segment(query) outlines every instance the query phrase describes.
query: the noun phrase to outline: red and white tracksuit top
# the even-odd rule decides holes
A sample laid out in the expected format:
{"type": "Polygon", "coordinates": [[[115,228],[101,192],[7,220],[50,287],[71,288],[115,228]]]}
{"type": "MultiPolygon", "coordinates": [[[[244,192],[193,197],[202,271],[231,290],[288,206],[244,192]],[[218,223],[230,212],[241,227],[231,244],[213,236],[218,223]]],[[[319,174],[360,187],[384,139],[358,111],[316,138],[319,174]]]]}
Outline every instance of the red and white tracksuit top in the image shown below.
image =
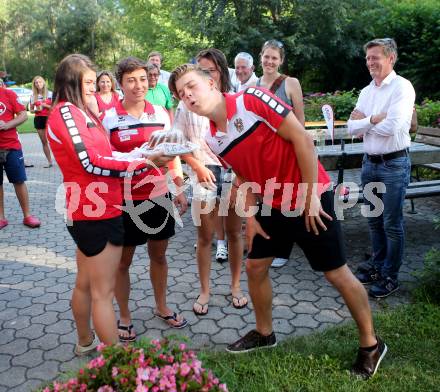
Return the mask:
{"type": "Polygon", "coordinates": [[[147,166],[144,159],[132,159],[119,155],[114,154],[107,134],[101,124],[97,124],[83,111],[69,102],[60,102],[52,110],[48,119],[47,136],[55,158],[62,172],[66,194],[67,216],[68,220],[99,220],[113,218],[121,215],[122,194],[120,184],[120,179],[127,176],[137,175],[147,170],[147,166]]]}

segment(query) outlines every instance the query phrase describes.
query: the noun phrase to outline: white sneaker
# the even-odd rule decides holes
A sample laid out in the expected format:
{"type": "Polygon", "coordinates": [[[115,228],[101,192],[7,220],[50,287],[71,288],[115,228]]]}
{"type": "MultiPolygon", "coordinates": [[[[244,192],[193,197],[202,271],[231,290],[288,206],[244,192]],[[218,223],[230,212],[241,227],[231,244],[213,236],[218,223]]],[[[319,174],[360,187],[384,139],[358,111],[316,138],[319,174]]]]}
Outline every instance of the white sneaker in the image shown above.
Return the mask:
{"type": "Polygon", "coordinates": [[[93,341],[87,346],[82,346],[78,344],[76,344],[74,351],[74,352],[77,356],[81,356],[86,355],[90,353],[95,350],[100,343],[99,339],[96,335],[95,332],[94,334],[93,341]]]}
{"type": "Polygon", "coordinates": [[[288,259],[282,258],[274,258],[272,262],[271,267],[273,267],[277,268],[282,267],[288,262],[288,259]]]}
{"type": "Polygon", "coordinates": [[[226,246],[222,245],[218,245],[217,247],[216,256],[216,261],[220,263],[226,262],[228,259],[228,251],[226,246]]]}

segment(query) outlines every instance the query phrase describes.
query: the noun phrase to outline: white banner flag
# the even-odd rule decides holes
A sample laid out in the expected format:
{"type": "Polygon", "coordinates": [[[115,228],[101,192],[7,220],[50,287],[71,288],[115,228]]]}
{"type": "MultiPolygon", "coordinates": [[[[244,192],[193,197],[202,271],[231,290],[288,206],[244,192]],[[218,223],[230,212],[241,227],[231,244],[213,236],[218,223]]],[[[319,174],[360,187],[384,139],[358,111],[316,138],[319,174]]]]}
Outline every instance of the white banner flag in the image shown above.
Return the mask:
{"type": "Polygon", "coordinates": [[[327,134],[331,137],[332,143],[333,145],[334,141],[334,116],[332,107],[328,104],[326,104],[322,106],[322,110],[323,116],[325,120],[327,128],[327,134]]]}

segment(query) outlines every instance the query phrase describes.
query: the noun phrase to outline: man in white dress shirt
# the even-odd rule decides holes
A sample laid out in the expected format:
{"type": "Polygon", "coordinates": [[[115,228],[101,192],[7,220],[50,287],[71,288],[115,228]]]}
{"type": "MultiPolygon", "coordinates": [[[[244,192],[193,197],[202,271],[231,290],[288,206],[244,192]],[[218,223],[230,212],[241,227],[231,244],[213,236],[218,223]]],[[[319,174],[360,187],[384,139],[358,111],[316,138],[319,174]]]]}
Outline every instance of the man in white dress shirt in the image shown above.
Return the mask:
{"type": "Polygon", "coordinates": [[[254,72],[253,57],[249,53],[245,52],[241,52],[236,55],[234,62],[236,79],[234,84],[233,82],[233,87],[235,92],[239,92],[249,87],[256,85],[258,79],[254,72]]]}
{"type": "Polygon", "coordinates": [[[166,85],[168,88],[168,81],[170,76],[170,72],[161,69],[161,65],[163,58],[161,53],[157,51],[153,51],[149,53],[147,61],[151,63],[155,64],[159,67],[160,73],[159,77],[158,82],[159,83],[166,85]]]}
{"type": "Polygon", "coordinates": [[[365,154],[362,166],[362,186],[372,182],[379,182],[384,184],[386,188],[382,194],[380,189],[377,195],[383,202],[383,214],[368,218],[373,251],[369,266],[361,266],[356,275],[363,284],[372,284],[369,290],[370,295],[377,298],[386,297],[399,289],[398,274],[402,261],[404,244],[403,205],[407,186],[409,182],[411,165],[408,153],[410,142],[409,132],[415,97],[414,88],[408,80],[396,74],[393,69],[397,59],[397,47],[393,38],[374,39],[364,46],[367,67],[373,80],[369,85],[362,90],[348,122],[348,129],[352,135],[363,137],[365,154]]]}

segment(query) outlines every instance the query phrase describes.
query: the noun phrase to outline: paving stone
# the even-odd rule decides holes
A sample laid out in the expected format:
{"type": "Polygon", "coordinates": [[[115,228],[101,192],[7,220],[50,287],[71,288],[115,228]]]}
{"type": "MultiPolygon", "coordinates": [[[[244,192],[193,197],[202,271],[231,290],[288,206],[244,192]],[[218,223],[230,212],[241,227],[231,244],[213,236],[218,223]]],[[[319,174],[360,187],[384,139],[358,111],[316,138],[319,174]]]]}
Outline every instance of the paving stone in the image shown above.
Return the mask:
{"type": "Polygon", "coordinates": [[[44,359],[47,360],[51,360],[51,359],[63,362],[66,361],[72,360],[75,356],[74,351],[74,345],[72,344],[61,344],[60,346],[56,347],[57,348],[45,352],[44,355],[44,359]]]}
{"type": "Polygon", "coordinates": [[[54,348],[58,346],[59,344],[58,340],[59,336],[60,335],[54,334],[46,334],[41,337],[30,341],[29,343],[29,347],[32,348],[39,348],[45,350],[49,350],[54,348]]]}
{"type": "MultiPolygon", "coordinates": [[[[10,288],[5,293],[1,294],[1,299],[6,301],[11,302],[16,300],[20,298],[21,293],[19,290],[15,290],[10,288]]],[[[2,277],[2,284],[6,284],[6,281],[5,283],[2,277]]]]}
{"type": "Polygon", "coordinates": [[[298,292],[294,294],[293,293],[293,298],[298,301],[307,301],[314,302],[320,299],[311,291],[307,290],[302,290],[298,292]]]}
{"type": "Polygon", "coordinates": [[[212,335],[218,332],[220,328],[217,325],[213,320],[208,320],[204,319],[206,320],[199,320],[199,322],[191,326],[190,329],[193,333],[197,334],[198,333],[207,333],[211,335],[212,335]]]}
{"type": "Polygon", "coordinates": [[[41,379],[39,380],[45,381],[49,379],[54,379],[58,374],[58,370],[59,362],[55,361],[45,361],[40,365],[28,370],[27,374],[26,374],[28,378],[41,379]]]}
{"type": "Polygon", "coordinates": [[[0,373],[0,385],[2,385],[8,387],[8,391],[12,388],[19,385],[23,384],[26,380],[25,376],[26,372],[27,369],[24,367],[14,366],[4,372],[0,373]]]}
{"type": "Polygon", "coordinates": [[[327,310],[322,310],[314,316],[315,317],[313,318],[319,322],[336,323],[334,324],[340,323],[343,319],[343,318],[333,311],[327,310]]]}
{"type": "Polygon", "coordinates": [[[22,384],[21,384],[14,388],[8,390],[10,391],[7,392],[18,392],[33,391],[38,390],[36,389],[42,385],[42,384],[41,380],[33,379],[28,379],[27,381],[22,384]]]}
{"type": "Polygon", "coordinates": [[[315,320],[314,320],[312,316],[308,314],[298,314],[294,319],[290,321],[293,326],[296,327],[300,327],[315,328],[320,324],[315,320]]]}
{"type": "Polygon", "coordinates": [[[33,303],[54,304],[58,299],[58,295],[55,293],[46,293],[46,294],[33,298],[33,303]]]}
{"type": "Polygon", "coordinates": [[[2,327],[0,335],[0,345],[6,344],[10,342],[14,339],[15,331],[14,329],[5,329],[2,327]]]}
{"type": "Polygon", "coordinates": [[[319,311],[312,302],[299,302],[299,303],[291,308],[292,312],[296,313],[297,314],[314,314],[319,312],[319,311]]]}
{"type": "MultiPolygon", "coordinates": [[[[32,304],[32,305],[26,308],[18,310],[18,314],[22,315],[26,315],[33,316],[33,317],[38,316],[44,313],[45,313],[44,305],[42,304],[32,304]]],[[[35,320],[32,321],[35,322],[35,320]]]]}
{"type": "Polygon", "coordinates": [[[40,324],[32,324],[25,328],[17,331],[15,335],[18,338],[22,337],[23,338],[31,339],[35,339],[40,337],[44,335],[44,325],[40,324]]]}
{"type": "Polygon", "coordinates": [[[32,318],[32,323],[35,323],[47,325],[51,325],[57,322],[58,318],[57,317],[57,313],[53,311],[49,311],[37,316],[32,318]]]}
{"type": "Polygon", "coordinates": [[[229,315],[218,321],[217,325],[222,328],[227,328],[233,326],[239,330],[240,330],[246,326],[246,324],[240,316],[236,315],[229,315]]]}
{"type": "Polygon", "coordinates": [[[59,300],[54,303],[45,306],[45,307],[47,311],[52,311],[60,313],[63,312],[67,311],[71,309],[71,305],[69,300],[59,300]]]}
{"type": "Polygon", "coordinates": [[[285,335],[290,334],[293,332],[294,328],[289,322],[288,320],[280,318],[274,318],[273,321],[273,329],[276,334],[280,333],[287,334],[285,335]]]}
{"type": "Polygon", "coordinates": [[[328,297],[321,297],[318,301],[314,302],[314,305],[320,309],[325,309],[338,310],[341,306],[334,298],[328,297]]]}
{"type": "MultiPolygon", "coordinates": [[[[4,354],[0,354],[0,373],[1,373],[8,369],[12,366],[11,364],[11,360],[13,357],[12,355],[4,354]]],[[[0,382],[1,384],[1,380],[0,378],[0,382]]]]}
{"type": "Polygon", "coordinates": [[[19,316],[15,318],[5,322],[4,321],[3,328],[12,328],[16,330],[21,330],[19,329],[27,328],[30,324],[30,317],[28,316],[19,316]]]}
{"type": "Polygon", "coordinates": [[[12,341],[1,346],[0,347],[0,353],[3,354],[19,355],[27,351],[28,349],[29,340],[21,338],[20,339],[16,339],[12,341]]]}
{"type": "Polygon", "coordinates": [[[52,324],[48,325],[45,329],[45,332],[48,333],[63,334],[71,332],[73,329],[72,321],[66,320],[62,320],[52,324]]]}
{"type": "Polygon", "coordinates": [[[32,349],[27,351],[23,354],[16,356],[12,359],[12,362],[13,366],[24,366],[28,368],[33,368],[31,367],[37,366],[43,362],[43,351],[39,349],[32,349]]]}
{"type": "Polygon", "coordinates": [[[240,336],[235,328],[223,328],[225,329],[221,329],[219,333],[211,335],[212,342],[216,344],[220,344],[227,345],[232,343],[239,339],[242,336],[240,336]]]}

